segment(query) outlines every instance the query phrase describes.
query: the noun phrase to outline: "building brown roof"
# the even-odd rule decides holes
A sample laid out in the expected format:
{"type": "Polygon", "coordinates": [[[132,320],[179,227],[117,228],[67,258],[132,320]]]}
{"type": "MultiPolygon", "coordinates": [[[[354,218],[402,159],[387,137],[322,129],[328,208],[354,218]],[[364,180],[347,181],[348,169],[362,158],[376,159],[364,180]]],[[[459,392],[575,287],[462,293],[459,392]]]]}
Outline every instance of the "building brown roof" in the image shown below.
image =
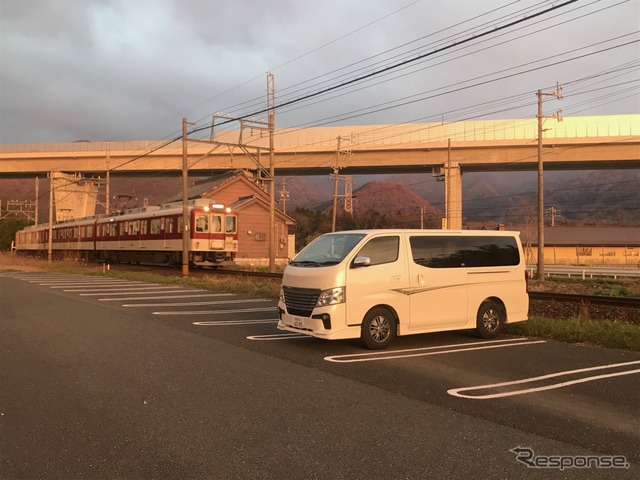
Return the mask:
{"type": "MultiPolygon", "coordinates": [[[[544,234],[544,245],[570,246],[572,245],[591,246],[619,246],[640,247],[640,227],[545,227],[544,234]]],[[[537,227],[534,226],[531,230],[530,235],[530,243],[537,246],[537,227]]],[[[521,229],[521,238],[523,243],[528,243],[529,240],[526,229],[521,229]]]]}

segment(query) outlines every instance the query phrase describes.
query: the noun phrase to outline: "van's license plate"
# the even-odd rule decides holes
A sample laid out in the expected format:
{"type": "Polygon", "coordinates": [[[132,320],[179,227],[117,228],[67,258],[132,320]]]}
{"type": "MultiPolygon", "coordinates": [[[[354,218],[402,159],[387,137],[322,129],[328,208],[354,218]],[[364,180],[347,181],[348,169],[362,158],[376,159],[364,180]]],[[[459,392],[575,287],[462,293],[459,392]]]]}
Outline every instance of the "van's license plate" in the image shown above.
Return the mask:
{"type": "Polygon", "coordinates": [[[303,320],[302,318],[294,317],[292,321],[293,327],[296,328],[303,328],[303,320]]]}

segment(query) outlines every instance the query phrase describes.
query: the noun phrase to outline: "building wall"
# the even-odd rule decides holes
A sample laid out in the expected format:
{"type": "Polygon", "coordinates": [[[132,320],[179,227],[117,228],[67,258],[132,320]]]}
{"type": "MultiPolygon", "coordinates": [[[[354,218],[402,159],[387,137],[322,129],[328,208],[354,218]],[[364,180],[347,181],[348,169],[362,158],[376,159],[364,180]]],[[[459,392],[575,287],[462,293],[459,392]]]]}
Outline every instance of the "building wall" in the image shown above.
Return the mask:
{"type": "MultiPolygon", "coordinates": [[[[236,263],[240,265],[269,266],[269,244],[268,237],[269,215],[268,204],[255,200],[243,205],[235,212],[238,217],[238,252],[236,256],[236,263]]],[[[244,196],[265,194],[259,188],[248,181],[239,178],[222,185],[212,192],[206,195],[217,203],[231,204],[244,196]]],[[[285,221],[276,211],[276,254],[275,259],[277,265],[286,265],[289,259],[289,243],[288,228],[285,221]]]]}
{"type": "MultiPolygon", "coordinates": [[[[563,246],[545,245],[544,252],[545,264],[574,265],[627,265],[636,266],[640,265],[640,247],[612,246],[563,246]]],[[[527,259],[527,263],[532,264],[537,263],[537,245],[530,248],[525,248],[525,254],[527,259]]]]}

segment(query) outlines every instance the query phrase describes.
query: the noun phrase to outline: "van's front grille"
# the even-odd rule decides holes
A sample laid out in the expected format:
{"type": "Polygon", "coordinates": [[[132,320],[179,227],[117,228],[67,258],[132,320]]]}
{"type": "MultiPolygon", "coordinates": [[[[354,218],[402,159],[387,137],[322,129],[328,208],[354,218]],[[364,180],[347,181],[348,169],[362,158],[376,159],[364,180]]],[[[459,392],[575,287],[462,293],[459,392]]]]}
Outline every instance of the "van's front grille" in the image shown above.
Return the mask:
{"type": "Polygon", "coordinates": [[[305,317],[310,317],[319,297],[321,290],[319,289],[312,289],[293,287],[284,286],[283,289],[286,307],[288,314],[305,317]]]}

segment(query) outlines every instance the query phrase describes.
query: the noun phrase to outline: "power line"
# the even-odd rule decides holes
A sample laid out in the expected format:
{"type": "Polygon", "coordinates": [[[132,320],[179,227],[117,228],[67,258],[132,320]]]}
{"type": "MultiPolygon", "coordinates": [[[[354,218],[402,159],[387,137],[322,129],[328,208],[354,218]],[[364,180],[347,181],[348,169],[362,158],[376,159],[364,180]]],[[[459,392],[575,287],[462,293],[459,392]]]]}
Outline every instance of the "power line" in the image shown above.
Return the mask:
{"type": "MultiPolygon", "coordinates": [[[[497,32],[514,26],[563,7],[577,1],[578,0],[568,0],[558,5],[555,5],[542,11],[530,15],[510,22],[501,26],[497,26],[493,29],[482,32],[473,36],[436,49],[430,52],[418,55],[413,58],[405,60],[371,73],[363,75],[354,79],[345,81],[339,84],[324,88],[317,92],[306,94],[301,97],[275,105],[273,109],[278,109],[339,89],[365,80],[382,74],[403,66],[410,64],[422,59],[467,43],[497,32]]],[[[253,117],[268,112],[269,109],[263,109],[241,116],[244,118],[253,117]]],[[[211,128],[208,126],[194,129],[194,133],[200,131],[211,128]]],[[[227,123],[231,123],[231,120],[222,122],[218,125],[223,125],[227,123]]]]}

